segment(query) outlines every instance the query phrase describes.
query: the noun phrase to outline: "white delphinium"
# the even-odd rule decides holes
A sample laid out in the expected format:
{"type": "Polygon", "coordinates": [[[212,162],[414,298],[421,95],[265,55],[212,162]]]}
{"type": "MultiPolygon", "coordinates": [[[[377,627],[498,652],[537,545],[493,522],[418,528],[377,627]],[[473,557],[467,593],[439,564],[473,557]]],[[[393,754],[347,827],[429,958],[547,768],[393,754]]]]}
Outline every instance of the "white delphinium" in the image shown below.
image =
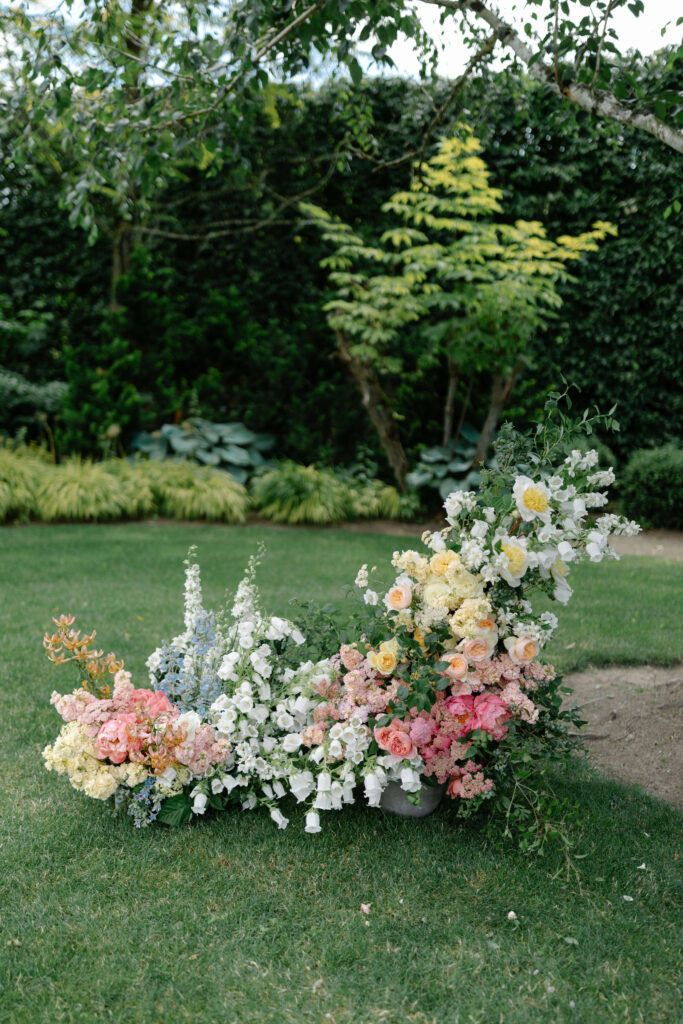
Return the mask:
{"type": "Polygon", "coordinates": [[[203,611],[201,582],[199,565],[191,561],[195,553],[195,549],[191,547],[186,562],[184,597],[184,624],[187,637],[191,635],[199,616],[203,611]]]}

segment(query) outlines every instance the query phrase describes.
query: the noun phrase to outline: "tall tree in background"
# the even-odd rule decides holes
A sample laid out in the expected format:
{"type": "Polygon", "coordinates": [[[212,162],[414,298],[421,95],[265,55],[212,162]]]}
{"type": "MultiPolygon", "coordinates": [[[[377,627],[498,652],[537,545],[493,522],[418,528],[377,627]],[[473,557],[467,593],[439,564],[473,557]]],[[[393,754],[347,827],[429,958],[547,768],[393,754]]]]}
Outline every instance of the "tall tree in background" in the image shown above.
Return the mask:
{"type": "Polygon", "coordinates": [[[312,204],[302,204],[302,210],[335,250],[322,261],[335,294],[325,306],[340,356],[349,368],[400,487],[405,491],[408,466],[395,413],[382,380],[404,369],[400,333],[410,324],[438,320],[441,330],[431,332],[434,360],[446,359],[449,383],[444,402],[444,420],[452,421],[452,379],[454,375],[472,376],[487,366],[493,374],[489,404],[474,457],[475,466],[484,461],[499,417],[525,364],[525,351],[534,335],[561,304],[557,285],[570,277],[565,265],[598,248],[598,242],[617,231],[610,224],[599,222],[578,237],[564,235],[551,242],[540,222],[505,223],[500,220],[502,192],[490,185],[488,168],[478,155],[482,147],[469,128],[463,125],[458,136],[441,141],[437,155],[418,168],[411,190],[395,193],[382,207],[395,221],[376,244],[369,244],[348,225],[312,204]]]}

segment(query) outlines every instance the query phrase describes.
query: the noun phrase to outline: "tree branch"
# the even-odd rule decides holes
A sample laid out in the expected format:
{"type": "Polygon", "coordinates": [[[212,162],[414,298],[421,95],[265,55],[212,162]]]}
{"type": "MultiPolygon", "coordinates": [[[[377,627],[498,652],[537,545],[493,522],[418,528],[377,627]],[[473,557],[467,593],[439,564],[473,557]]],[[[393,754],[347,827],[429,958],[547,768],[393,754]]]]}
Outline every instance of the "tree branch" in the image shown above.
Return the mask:
{"type": "Polygon", "coordinates": [[[634,111],[620,103],[613,94],[602,91],[595,91],[575,81],[560,86],[555,80],[553,68],[544,62],[522,39],[512,26],[506,22],[494,11],[488,8],[482,0],[420,0],[420,2],[461,13],[471,13],[487,23],[496,33],[502,44],[510,48],[521,61],[526,64],[531,74],[558,95],[562,96],[596,116],[647,132],[676,151],[683,153],[683,133],[672,128],[653,114],[634,111]]]}

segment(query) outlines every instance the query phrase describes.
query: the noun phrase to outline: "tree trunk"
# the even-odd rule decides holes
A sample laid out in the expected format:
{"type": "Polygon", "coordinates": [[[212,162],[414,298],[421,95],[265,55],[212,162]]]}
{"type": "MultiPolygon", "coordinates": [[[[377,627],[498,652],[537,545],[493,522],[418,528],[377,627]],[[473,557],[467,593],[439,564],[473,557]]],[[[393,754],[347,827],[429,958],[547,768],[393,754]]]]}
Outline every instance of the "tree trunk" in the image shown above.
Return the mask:
{"type": "Polygon", "coordinates": [[[406,479],[408,468],[407,460],[391,405],[381,385],[377,374],[374,368],[353,357],[349,349],[349,339],[342,331],[335,331],[338,352],[348,367],[352,377],[360,392],[363,404],[377,432],[382,447],[396,478],[400,491],[406,493],[406,479]]]}
{"type": "Polygon", "coordinates": [[[459,366],[447,356],[448,380],[448,385],[444,408],[442,445],[447,446],[451,440],[453,432],[453,425],[456,393],[459,380],[459,366]]]}
{"type": "Polygon", "coordinates": [[[510,396],[515,383],[521,371],[522,365],[518,363],[506,380],[499,369],[495,370],[491,391],[491,398],[488,412],[477,443],[477,447],[473,459],[473,467],[478,467],[484,464],[495,428],[501,413],[510,396]]]}
{"type": "Polygon", "coordinates": [[[455,432],[453,436],[453,444],[456,445],[460,437],[469,403],[473,385],[474,375],[472,375],[469,380],[467,390],[464,401],[462,405],[460,414],[455,432]]]}

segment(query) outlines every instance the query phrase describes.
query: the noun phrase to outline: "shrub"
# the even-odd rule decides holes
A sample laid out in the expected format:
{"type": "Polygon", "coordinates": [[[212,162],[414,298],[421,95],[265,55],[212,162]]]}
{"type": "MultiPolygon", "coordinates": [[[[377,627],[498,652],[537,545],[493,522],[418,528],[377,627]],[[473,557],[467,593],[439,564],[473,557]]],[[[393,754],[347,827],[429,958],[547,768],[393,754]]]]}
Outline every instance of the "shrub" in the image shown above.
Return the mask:
{"type": "Polygon", "coordinates": [[[134,437],[131,448],[154,459],[178,461],[185,459],[225,470],[241,484],[246,483],[254,470],[267,464],[262,453],[269,450],[275,444],[271,435],[254,433],[241,423],[213,423],[200,418],[192,418],[179,425],[166,423],[155,433],[140,432],[134,437]]]}
{"type": "Polygon", "coordinates": [[[673,443],[659,448],[639,450],[633,453],[621,478],[621,494],[624,514],[639,521],[643,526],[683,530],[683,450],[673,443]]]}
{"type": "Polygon", "coordinates": [[[135,484],[123,480],[107,470],[105,464],[97,464],[74,457],[57,466],[43,468],[36,492],[36,511],[39,518],[47,522],[60,521],[108,521],[126,518],[135,518],[138,514],[139,501],[135,484]]]}
{"type": "Polygon", "coordinates": [[[145,474],[151,485],[158,511],[162,514],[179,519],[204,519],[235,523],[245,522],[248,503],[247,490],[226,472],[208,467],[201,467],[188,463],[177,463],[150,461],[138,465],[138,471],[145,474]]]}
{"type": "Polygon", "coordinates": [[[381,518],[397,519],[402,517],[403,511],[399,492],[392,486],[386,484],[379,480],[371,480],[357,485],[350,484],[353,513],[355,517],[368,519],[381,518]]]}
{"type": "Polygon", "coordinates": [[[264,473],[253,481],[252,495],[255,507],[267,518],[277,522],[293,524],[308,523],[320,525],[347,520],[354,515],[354,502],[351,488],[336,477],[333,472],[312,466],[303,466],[287,461],[264,473]]]}
{"type": "Polygon", "coordinates": [[[22,459],[17,454],[0,448],[0,521],[11,519],[27,519],[35,509],[35,494],[40,468],[40,464],[37,459],[22,459]]]}
{"type": "Polygon", "coordinates": [[[128,517],[133,518],[140,518],[153,515],[156,511],[155,506],[154,491],[146,463],[140,461],[130,462],[124,459],[110,459],[101,463],[102,468],[116,479],[127,497],[128,517]]]}

